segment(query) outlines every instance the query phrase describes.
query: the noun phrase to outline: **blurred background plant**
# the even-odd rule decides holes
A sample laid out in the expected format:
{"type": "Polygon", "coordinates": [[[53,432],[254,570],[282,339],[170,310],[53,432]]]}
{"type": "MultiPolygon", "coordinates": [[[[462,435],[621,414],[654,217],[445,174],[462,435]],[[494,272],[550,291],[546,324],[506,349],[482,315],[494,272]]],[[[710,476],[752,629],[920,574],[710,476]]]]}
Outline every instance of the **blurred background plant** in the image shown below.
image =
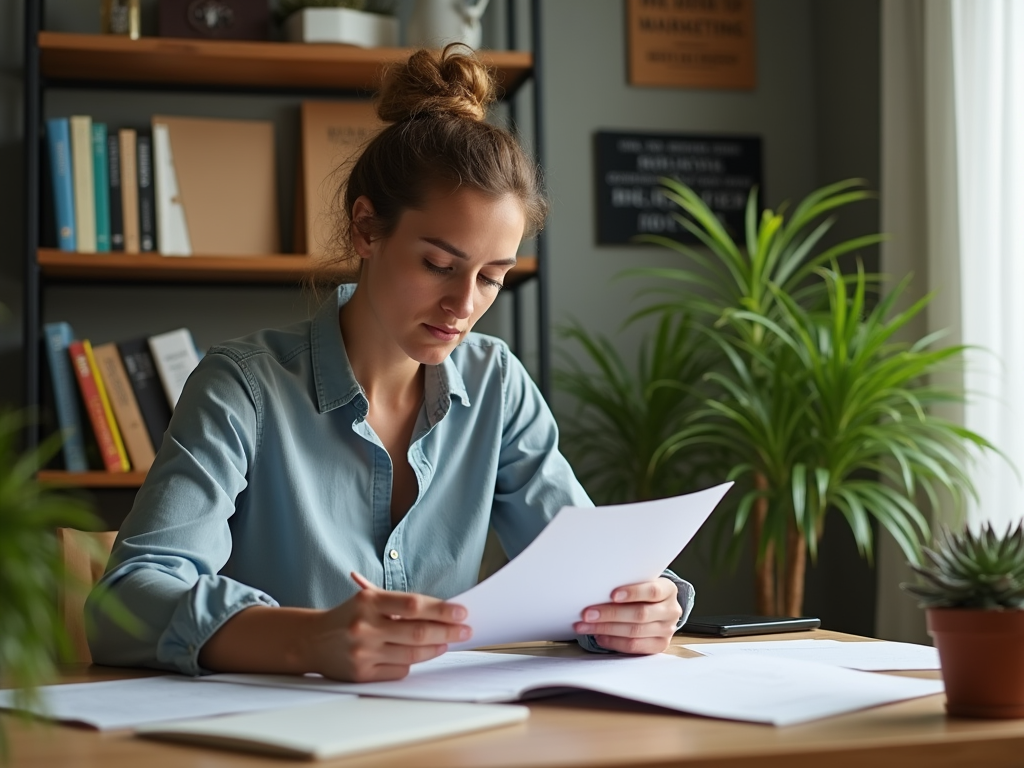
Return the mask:
{"type": "MultiPolygon", "coordinates": [[[[890,532],[911,562],[919,562],[921,545],[931,537],[928,519],[917,506],[920,492],[936,507],[946,495],[958,509],[973,490],[968,473],[969,447],[992,448],[984,438],[933,414],[934,405],[962,400],[961,394],[930,382],[934,372],[961,362],[963,347],[932,348],[937,336],[908,341],[898,338],[909,321],[926,307],[927,297],[898,312],[909,278],[876,301],[881,276],[839,269],[840,258],[882,241],[882,235],[870,234],[823,247],[837,209],[871,196],[860,180],[847,180],[816,190],[799,202],[787,220],[784,209],[759,212],[756,189],[747,200],[744,248],[739,247],[700,196],[678,181],[663,179],[663,194],[680,208],[675,217],[697,242],[696,246],[654,234],[640,239],[677,251],[687,263],[677,268],[635,269],[627,273],[656,280],[657,286],[641,293],[649,300],[630,320],[657,317],[656,341],[667,327],[687,327],[686,365],[673,369],[673,355],[664,355],[655,375],[643,353],[636,375],[617,361],[611,344],[576,327],[566,336],[583,347],[592,364],[587,370],[572,362],[555,380],[579,401],[578,415],[598,413],[598,402],[612,403],[606,392],[631,393],[642,434],[609,428],[609,418],[575,419],[567,431],[567,454],[578,453],[583,479],[598,491],[617,465],[634,477],[636,461],[644,462],[644,477],[661,479],[648,496],[663,496],[689,488],[694,478],[734,479],[738,484],[717,516],[726,555],[735,557],[745,540],[753,542],[756,610],[763,615],[801,615],[807,556],[815,559],[828,509],[837,509],[848,523],[862,557],[873,557],[873,520],[890,532]]],[[[618,484],[635,499],[641,486],[618,484]]]]}

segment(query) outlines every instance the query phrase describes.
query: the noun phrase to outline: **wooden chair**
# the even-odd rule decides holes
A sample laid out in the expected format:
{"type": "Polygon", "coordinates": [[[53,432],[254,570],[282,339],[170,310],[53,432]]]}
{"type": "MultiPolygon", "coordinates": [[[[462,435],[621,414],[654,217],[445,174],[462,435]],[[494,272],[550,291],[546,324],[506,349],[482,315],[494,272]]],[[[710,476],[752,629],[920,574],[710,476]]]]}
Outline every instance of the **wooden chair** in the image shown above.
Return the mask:
{"type": "Polygon", "coordinates": [[[89,587],[97,582],[103,573],[116,536],[117,531],[95,532],[86,532],[69,528],[57,528],[57,535],[61,554],[66,571],[65,583],[61,585],[58,596],[58,612],[70,639],[74,655],[72,661],[92,663],[85,630],[84,607],[89,587]]]}

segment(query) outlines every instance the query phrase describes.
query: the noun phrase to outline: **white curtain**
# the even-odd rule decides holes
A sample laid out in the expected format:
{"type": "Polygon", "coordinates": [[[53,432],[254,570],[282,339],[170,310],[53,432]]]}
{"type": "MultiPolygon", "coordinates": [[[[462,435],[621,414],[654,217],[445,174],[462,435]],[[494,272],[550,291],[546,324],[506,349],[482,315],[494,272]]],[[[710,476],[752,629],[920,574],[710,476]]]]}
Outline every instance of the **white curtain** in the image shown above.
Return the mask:
{"type": "MultiPolygon", "coordinates": [[[[913,272],[912,300],[929,291],[935,297],[908,336],[916,339],[936,330],[948,330],[947,343],[972,345],[963,374],[948,372],[943,384],[968,391],[967,405],[947,409],[942,415],[974,430],[993,442],[1011,461],[990,453],[979,455],[971,473],[980,498],[968,505],[967,514],[972,526],[987,521],[1002,527],[1024,515],[1024,489],[1011,463],[1024,473],[1024,47],[1024,2],[1020,0],[882,0],[882,229],[892,237],[882,248],[882,269],[894,282],[913,272]]],[[[911,577],[898,546],[883,533],[879,542],[877,634],[885,638],[927,642],[922,613],[897,585],[911,577]]],[[[939,514],[935,524],[954,521],[939,514]]]]}
{"type": "MultiPolygon", "coordinates": [[[[953,69],[951,0],[883,0],[881,8],[882,94],[881,159],[881,229],[891,237],[881,248],[881,270],[893,285],[910,273],[914,277],[903,303],[907,305],[929,292],[934,296],[927,309],[906,331],[908,340],[916,340],[938,329],[950,330],[946,343],[960,343],[960,309],[956,144],[953,99],[953,69]]],[[[887,533],[880,531],[877,552],[878,593],[875,634],[886,639],[928,643],[923,613],[898,584],[913,579],[901,549],[887,533]]],[[[942,416],[961,423],[964,414],[957,408],[950,408],[942,416]]],[[[964,382],[954,372],[944,384],[960,390],[964,382]]]]}
{"type": "MultiPolygon", "coordinates": [[[[992,441],[1019,471],[1024,471],[1024,4],[1019,0],[952,0],[953,55],[955,76],[956,151],[959,182],[960,262],[963,342],[984,349],[970,355],[964,381],[970,398],[964,412],[964,424],[992,441]]],[[[968,509],[972,526],[987,521],[1001,528],[1020,519],[1024,508],[1021,479],[1007,461],[990,453],[979,457],[973,476],[981,498],[968,509]]]]}

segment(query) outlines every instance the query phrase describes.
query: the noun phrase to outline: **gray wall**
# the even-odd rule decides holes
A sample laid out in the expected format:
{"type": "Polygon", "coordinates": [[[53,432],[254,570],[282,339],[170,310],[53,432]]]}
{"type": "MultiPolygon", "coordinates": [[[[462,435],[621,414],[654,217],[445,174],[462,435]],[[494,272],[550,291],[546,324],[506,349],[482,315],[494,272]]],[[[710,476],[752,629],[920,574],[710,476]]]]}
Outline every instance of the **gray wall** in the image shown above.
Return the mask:
{"type": "MultiPolygon", "coordinates": [[[[770,206],[799,198],[822,183],[859,175],[878,185],[878,0],[757,0],[758,87],[750,92],[635,88],[625,84],[625,13],[623,0],[545,0],[542,5],[546,169],[552,203],[549,236],[552,317],[556,326],[574,317],[597,332],[613,335],[628,360],[642,329],[619,330],[630,309],[634,284],[611,280],[625,267],[672,264],[672,256],[651,248],[595,246],[592,150],[593,132],[604,129],[757,134],[763,138],[766,200],[770,206]]],[[[286,290],[200,287],[187,291],[149,287],[80,288],[69,286],[49,291],[47,317],[69,319],[81,333],[104,341],[179,325],[184,310],[201,346],[260,326],[288,321],[306,312],[302,298],[286,290]]],[[[21,0],[0,0],[0,229],[0,301],[20,313],[21,251],[21,157],[20,76],[21,0]]],[[[821,568],[812,574],[807,607],[833,627],[870,633],[870,612],[857,602],[874,598],[862,579],[873,577],[856,558],[843,526],[829,522],[821,568]]],[[[705,541],[698,541],[677,563],[678,570],[697,583],[702,612],[734,612],[752,608],[749,568],[744,564],[734,573],[722,567],[705,541]]],[[[175,97],[173,112],[272,118],[277,126],[282,167],[289,165],[297,122],[296,99],[175,97]]],[[[46,103],[47,113],[66,114],[77,108],[111,120],[145,120],[152,111],[173,111],[167,100],[148,94],[56,93],[46,103]]],[[[19,323],[0,325],[0,404],[20,400],[19,323]]],[[[95,31],[98,0],[51,1],[48,22],[51,29],[95,31]]],[[[845,223],[843,231],[861,233],[877,229],[877,210],[866,205],[845,223]]],[[[506,300],[484,330],[508,336],[510,309],[506,300]]],[[[495,0],[490,13],[490,35],[500,35],[502,2],[495,0]]],[[[291,194],[286,176],[282,187],[283,211],[291,194]]],[[[571,406],[555,396],[556,414],[571,406]]],[[[526,291],[524,305],[532,309],[534,291],[526,291]]],[[[527,109],[518,116],[524,126],[532,119],[527,109]]],[[[525,356],[529,365],[535,351],[531,343],[525,356]]],[[[152,0],[143,5],[152,14],[152,0]]]]}

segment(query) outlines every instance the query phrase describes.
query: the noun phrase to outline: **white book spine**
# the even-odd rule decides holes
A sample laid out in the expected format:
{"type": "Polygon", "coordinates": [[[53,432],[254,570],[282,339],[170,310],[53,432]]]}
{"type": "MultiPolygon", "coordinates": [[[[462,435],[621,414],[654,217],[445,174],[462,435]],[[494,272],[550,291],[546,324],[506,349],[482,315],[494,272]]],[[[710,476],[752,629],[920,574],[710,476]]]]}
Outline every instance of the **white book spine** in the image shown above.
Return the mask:
{"type": "Polygon", "coordinates": [[[155,189],[157,224],[158,250],[163,256],[188,256],[193,255],[185,211],[181,198],[175,170],[169,127],[165,124],[153,123],[153,130],[155,174],[155,189]]]}
{"type": "Polygon", "coordinates": [[[199,357],[191,334],[188,329],[182,328],[170,332],[153,336],[148,339],[148,343],[156,369],[171,408],[175,407],[187,379],[199,362],[199,357]]]}

